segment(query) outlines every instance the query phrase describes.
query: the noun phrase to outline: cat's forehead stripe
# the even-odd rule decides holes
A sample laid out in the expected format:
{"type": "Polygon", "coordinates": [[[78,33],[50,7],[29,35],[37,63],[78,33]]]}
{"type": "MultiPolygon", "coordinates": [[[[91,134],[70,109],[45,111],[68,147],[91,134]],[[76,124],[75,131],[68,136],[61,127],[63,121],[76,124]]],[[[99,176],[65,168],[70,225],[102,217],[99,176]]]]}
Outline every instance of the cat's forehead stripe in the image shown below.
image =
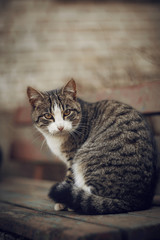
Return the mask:
{"type": "Polygon", "coordinates": [[[52,114],[54,112],[54,108],[55,104],[58,105],[57,100],[57,99],[54,93],[50,94],[49,95],[49,101],[50,105],[49,109],[52,114]]]}
{"type": "Polygon", "coordinates": [[[50,113],[54,112],[53,111],[52,106],[53,105],[52,100],[50,94],[49,97],[50,106],[49,110],[50,108],[50,113]]]}
{"type": "Polygon", "coordinates": [[[53,92],[49,94],[50,104],[50,111],[53,112],[54,112],[55,105],[56,107],[57,105],[60,109],[64,110],[64,104],[63,104],[61,99],[60,98],[60,97],[57,92],[53,92]]]}
{"type": "Polygon", "coordinates": [[[56,93],[58,101],[59,104],[62,109],[64,110],[64,106],[62,102],[60,97],[59,96],[57,92],[56,93]]]}

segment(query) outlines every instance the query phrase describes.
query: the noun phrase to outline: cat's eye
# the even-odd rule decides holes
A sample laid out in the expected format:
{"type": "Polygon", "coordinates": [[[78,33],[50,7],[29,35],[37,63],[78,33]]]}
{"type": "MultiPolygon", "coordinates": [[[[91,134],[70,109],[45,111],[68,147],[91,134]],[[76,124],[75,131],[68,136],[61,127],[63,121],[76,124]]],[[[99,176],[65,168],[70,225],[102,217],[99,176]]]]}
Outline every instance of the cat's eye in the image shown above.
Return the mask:
{"type": "Polygon", "coordinates": [[[47,113],[43,116],[47,119],[52,119],[54,117],[49,113],[47,113]]]}
{"type": "Polygon", "coordinates": [[[71,111],[72,110],[68,109],[64,111],[64,116],[66,116],[70,115],[71,111]]]}

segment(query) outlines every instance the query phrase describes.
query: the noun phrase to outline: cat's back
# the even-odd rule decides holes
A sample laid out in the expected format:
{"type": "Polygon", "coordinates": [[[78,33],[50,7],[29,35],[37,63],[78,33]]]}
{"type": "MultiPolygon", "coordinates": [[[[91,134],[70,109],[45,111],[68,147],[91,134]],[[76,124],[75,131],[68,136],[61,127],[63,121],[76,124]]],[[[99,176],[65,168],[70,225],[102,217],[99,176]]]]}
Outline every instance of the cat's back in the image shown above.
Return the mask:
{"type": "Polygon", "coordinates": [[[114,198],[118,195],[121,199],[127,197],[129,192],[132,198],[132,195],[137,196],[138,194],[148,196],[148,199],[152,199],[156,181],[156,150],[151,130],[141,114],[133,108],[125,104],[115,101],[110,100],[108,101],[103,101],[91,104],[88,104],[88,115],[90,132],[86,141],[76,154],[75,160],[79,166],[83,166],[84,175],[86,180],[89,184],[93,184],[93,180],[103,186],[98,194],[108,195],[114,198]],[[110,185],[112,190],[107,190],[105,186],[107,186],[110,185]]]}
{"type": "Polygon", "coordinates": [[[107,158],[111,158],[122,159],[135,159],[150,164],[153,158],[156,159],[156,153],[152,133],[148,124],[144,118],[141,113],[140,113],[132,107],[120,102],[112,100],[106,100],[98,102],[89,104],[86,103],[85,109],[87,109],[88,119],[88,125],[90,129],[90,132],[87,139],[85,148],[91,149],[93,154],[95,150],[96,156],[98,152],[103,156],[103,152],[107,158]]]}
{"type": "Polygon", "coordinates": [[[89,104],[88,105],[88,118],[92,127],[96,134],[97,136],[100,133],[104,132],[109,134],[111,132],[116,132],[120,134],[120,132],[126,132],[141,133],[142,135],[146,134],[149,139],[153,137],[152,136],[150,128],[148,124],[142,115],[142,114],[132,107],[124,103],[119,102],[114,100],[103,100],[105,101],[100,101],[95,103],[89,104]]]}

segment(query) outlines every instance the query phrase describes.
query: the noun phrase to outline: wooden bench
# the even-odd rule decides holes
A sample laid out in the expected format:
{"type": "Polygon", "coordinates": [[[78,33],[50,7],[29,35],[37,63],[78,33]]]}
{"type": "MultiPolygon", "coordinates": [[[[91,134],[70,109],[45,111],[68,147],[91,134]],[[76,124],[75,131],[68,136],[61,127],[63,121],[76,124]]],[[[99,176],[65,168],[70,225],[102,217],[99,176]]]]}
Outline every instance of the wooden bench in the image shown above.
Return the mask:
{"type": "Polygon", "coordinates": [[[17,239],[50,240],[58,240],[62,239],[67,240],[77,239],[106,240],[140,240],[160,240],[160,196],[155,198],[153,208],[144,211],[130,212],[126,214],[104,215],[92,216],[75,214],[75,212],[70,212],[64,211],[58,212],[54,211],[54,204],[47,196],[48,191],[53,183],[52,181],[31,180],[18,178],[11,178],[3,181],[0,185],[0,240],[9,239],[13,240],[17,239]]]}

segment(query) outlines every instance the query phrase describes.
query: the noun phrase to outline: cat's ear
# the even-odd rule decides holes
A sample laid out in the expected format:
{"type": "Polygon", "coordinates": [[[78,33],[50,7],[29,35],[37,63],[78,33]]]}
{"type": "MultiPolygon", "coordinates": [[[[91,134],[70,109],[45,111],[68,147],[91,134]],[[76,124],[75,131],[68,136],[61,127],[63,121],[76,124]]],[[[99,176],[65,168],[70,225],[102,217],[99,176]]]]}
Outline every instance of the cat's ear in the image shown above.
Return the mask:
{"type": "Polygon", "coordinates": [[[42,93],[39,91],[31,87],[28,87],[27,89],[27,93],[29,100],[29,101],[32,106],[33,107],[34,107],[39,103],[43,101],[44,97],[43,93],[42,93]]]}
{"type": "Polygon", "coordinates": [[[76,92],[77,94],[76,88],[76,84],[74,79],[71,79],[65,86],[62,90],[63,94],[67,94],[71,96],[72,96],[73,99],[76,100],[76,92]]]}

